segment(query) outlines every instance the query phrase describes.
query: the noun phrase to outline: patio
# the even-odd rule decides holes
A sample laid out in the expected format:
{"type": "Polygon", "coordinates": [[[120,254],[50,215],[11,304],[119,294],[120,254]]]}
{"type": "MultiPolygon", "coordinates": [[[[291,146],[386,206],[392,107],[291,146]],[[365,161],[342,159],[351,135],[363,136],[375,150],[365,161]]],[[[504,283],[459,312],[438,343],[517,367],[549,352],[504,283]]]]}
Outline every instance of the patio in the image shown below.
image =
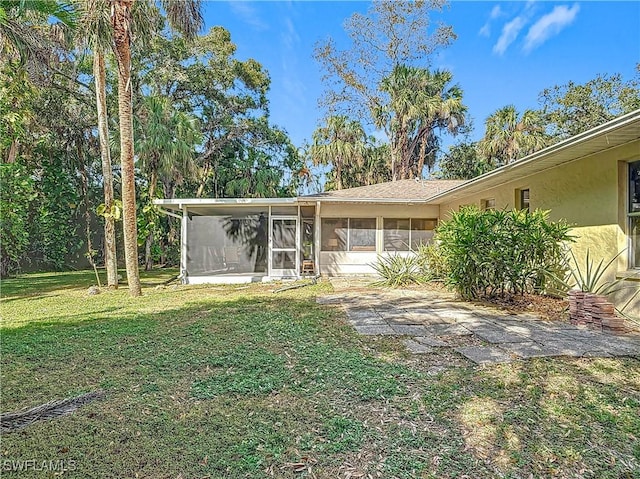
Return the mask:
{"type": "Polygon", "coordinates": [[[404,336],[403,343],[410,352],[417,354],[437,353],[440,348],[449,348],[478,364],[502,363],[522,359],[559,356],[580,357],[597,357],[640,356],[640,335],[637,331],[624,334],[592,330],[576,326],[563,321],[550,321],[542,320],[533,314],[512,314],[508,312],[456,300],[452,294],[440,292],[380,289],[367,287],[371,280],[334,278],[331,282],[336,293],[318,297],[318,303],[341,305],[345,310],[349,322],[361,335],[381,335],[404,336]]]}

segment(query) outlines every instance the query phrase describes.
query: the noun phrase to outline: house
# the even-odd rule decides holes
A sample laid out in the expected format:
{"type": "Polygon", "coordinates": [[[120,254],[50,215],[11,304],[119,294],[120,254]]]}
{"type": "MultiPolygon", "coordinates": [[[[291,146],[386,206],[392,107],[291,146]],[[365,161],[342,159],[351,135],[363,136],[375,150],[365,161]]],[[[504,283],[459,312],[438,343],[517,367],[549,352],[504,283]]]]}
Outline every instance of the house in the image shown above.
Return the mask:
{"type": "MultiPolygon", "coordinates": [[[[261,281],[276,278],[298,277],[303,273],[327,275],[374,274],[371,266],[379,254],[409,254],[417,245],[430,239],[438,222],[463,205],[474,204],[482,208],[550,209],[551,220],[564,219],[573,225],[572,234],[578,238],[572,249],[582,259],[589,249],[593,258],[608,260],[627,247],[626,253],[620,256],[608,279],[618,276],[628,281],[640,281],[640,109],[563,141],[469,181],[439,180],[405,180],[293,198],[235,199],[165,199],[154,201],[163,211],[182,218],[181,272],[185,283],[261,281]]],[[[640,296],[630,309],[640,314],[640,296]]],[[[622,302],[627,299],[622,295],[617,301],[622,302]]]]}

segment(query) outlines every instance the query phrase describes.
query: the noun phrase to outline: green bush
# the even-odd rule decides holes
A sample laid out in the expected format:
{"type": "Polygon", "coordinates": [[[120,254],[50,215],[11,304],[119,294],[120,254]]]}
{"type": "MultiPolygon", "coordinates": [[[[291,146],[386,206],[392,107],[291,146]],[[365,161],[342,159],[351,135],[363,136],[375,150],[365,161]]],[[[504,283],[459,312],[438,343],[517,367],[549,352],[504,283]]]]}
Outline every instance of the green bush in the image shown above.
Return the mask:
{"type": "Polygon", "coordinates": [[[464,298],[469,299],[504,296],[545,290],[549,272],[556,271],[563,262],[565,242],[573,240],[568,234],[569,226],[563,221],[555,222],[549,221],[548,212],[537,210],[532,213],[525,211],[481,211],[476,207],[470,206],[453,213],[450,220],[444,222],[438,227],[437,236],[447,272],[446,282],[464,298]]]}
{"type": "Polygon", "coordinates": [[[411,284],[420,284],[426,280],[418,262],[418,257],[414,255],[402,256],[397,254],[393,254],[388,256],[378,256],[377,262],[371,265],[382,279],[375,284],[396,287],[405,286],[411,284]]]}
{"type": "Polygon", "coordinates": [[[416,252],[418,265],[424,277],[429,280],[441,280],[446,278],[447,274],[447,264],[443,252],[438,243],[432,243],[428,244],[421,244],[416,252]]]}

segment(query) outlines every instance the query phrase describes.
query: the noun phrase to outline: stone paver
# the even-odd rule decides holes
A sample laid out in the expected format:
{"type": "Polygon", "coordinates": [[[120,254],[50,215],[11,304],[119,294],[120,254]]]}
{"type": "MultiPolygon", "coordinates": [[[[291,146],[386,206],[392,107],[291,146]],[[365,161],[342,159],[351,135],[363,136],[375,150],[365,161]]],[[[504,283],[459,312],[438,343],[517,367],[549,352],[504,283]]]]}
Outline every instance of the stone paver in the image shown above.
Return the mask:
{"type": "Polygon", "coordinates": [[[407,348],[410,352],[417,354],[425,354],[435,352],[434,348],[416,341],[412,339],[406,339],[402,342],[407,348]]]}
{"type": "Polygon", "coordinates": [[[398,333],[393,330],[390,326],[386,325],[366,325],[364,326],[354,326],[357,332],[363,335],[398,335],[398,333]]]}
{"type": "Polygon", "coordinates": [[[368,288],[371,278],[348,279],[341,278],[331,280],[336,293],[316,298],[319,304],[343,306],[349,323],[362,335],[378,335],[411,336],[402,340],[410,352],[417,354],[430,353],[453,346],[439,338],[447,337],[459,346],[454,350],[477,364],[488,364],[540,357],[566,356],[573,357],[603,357],[626,356],[640,357],[640,334],[623,335],[591,330],[566,323],[543,320],[530,313],[512,314],[487,307],[456,301],[452,295],[444,292],[422,292],[407,290],[375,289],[368,288]],[[489,345],[476,345],[479,340],[489,345]],[[474,345],[460,346],[465,343],[474,345]]]}
{"type": "Polygon", "coordinates": [[[467,347],[463,347],[457,348],[454,350],[478,364],[488,364],[510,362],[512,361],[511,356],[504,351],[496,347],[486,346],[471,346],[467,347]]]}
{"type": "Polygon", "coordinates": [[[503,349],[521,358],[526,359],[541,357],[562,356],[564,354],[562,349],[537,343],[532,341],[518,343],[514,342],[501,345],[503,349]]]}
{"type": "Polygon", "coordinates": [[[471,330],[467,328],[460,324],[448,324],[438,324],[428,325],[424,327],[429,333],[436,336],[468,336],[472,334],[471,330]]]}
{"type": "Polygon", "coordinates": [[[496,344],[511,343],[519,343],[529,340],[527,336],[512,332],[498,326],[486,325],[487,324],[477,327],[471,327],[467,326],[474,334],[485,341],[496,344]]]}
{"type": "Polygon", "coordinates": [[[402,335],[419,336],[423,336],[428,333],[424,326],[416,325],[402,325],[390,324],[391,328],[397,333],[402,335]]]}
{"type": "Polygon", "coordinates": [[[446,347],[450,345],[444,341],[438,339],[433,337],[425,336],[418,336],[413,338],[416,341],[424,345],[434,347],[446,347]]]}

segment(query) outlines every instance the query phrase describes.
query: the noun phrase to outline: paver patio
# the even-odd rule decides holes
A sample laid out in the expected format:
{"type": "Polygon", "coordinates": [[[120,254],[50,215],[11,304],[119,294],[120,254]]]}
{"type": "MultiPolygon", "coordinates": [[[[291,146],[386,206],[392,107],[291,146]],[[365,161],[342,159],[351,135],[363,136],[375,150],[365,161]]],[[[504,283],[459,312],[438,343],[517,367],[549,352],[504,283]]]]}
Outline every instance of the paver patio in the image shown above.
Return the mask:
{"type": "Polygon", "coordinates": [[[626,334],[589,330],[560,321],[545,321],[530,313],[514,314],[492,308],[480,306],[456,300],[454,296],[445,292],[381,289],[366,287],[370,280],[337,278],[331,280],[336,293],[316,298],[318,303],[342,305],[345,309],[349,323],[362,335],[386,335],[405,336],[404,343],[408,350],[416,354],[425,354],[437,352],[438,348],[451,348],[477,364],[490,364],[530,358],[560,356],[585,357],[640,356],[640,334],[634,332],[626,334]],[[466,336],[478,340],[474,343],[460,346],[460,339],[466,336]],[[450,345],[446,338],[459,338],[450,345]]]}

